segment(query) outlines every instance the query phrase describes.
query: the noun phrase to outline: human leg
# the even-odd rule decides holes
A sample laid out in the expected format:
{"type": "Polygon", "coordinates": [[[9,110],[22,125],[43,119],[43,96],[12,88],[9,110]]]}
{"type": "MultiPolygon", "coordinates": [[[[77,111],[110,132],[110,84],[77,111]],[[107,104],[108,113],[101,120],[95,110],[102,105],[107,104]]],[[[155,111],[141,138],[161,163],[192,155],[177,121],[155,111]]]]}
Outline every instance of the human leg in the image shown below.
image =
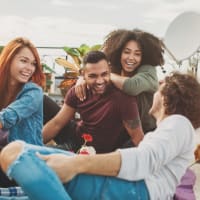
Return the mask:
{"type": "Polygon", "coordinates": [[[145,200],[150,200],[148,191],[144,182],[145,181],[138,181],[132,182],[120,179],[113,177],[98,176],[92,175],[86,175],[82,174],[75,177],[73,180],[66,184],[64,184],[66,189],[68,193],[72,199],[80,200],[84,199],[95,200],[119,200],[123,199],[130,200],[136,199],[145,200]]]}
{"type": "Polygon", "coordinates": [[[30,199],[39,200],[45,200],[43,199],[53,200],[57,199],[62,200],[71,200],[71,199],[64,189],[63,185],[53,170],[47,166],[45,162],[37,157],[35,153],[39,152],[42,154],[59,153],[61,152],[67,154],[71,154],[60,150],[45,147],[41,147],[23,143],[24,142],[15,142],[10,144],[2,151],[0,159],[1,159],[1,166],[5,172],[7,171],[8,176],[16,180],[16,181],[23,189],[30,199]]]}
{"type": "MultiPolygon", "coordinates": [[[[139,181],[133,182],[123,180],[112,177],[99,176],[89,175],[78,175],[72,180],[68,183],[64,184],[64,187],[54,172],[46,165],[44,161],[40,160],[35,154],[35,152],[40,152],[41,154],[60,153],[70,154],[64,151],[42,147],[37,147],[33,145],[26,145],[22,151],[22,144],[19,152],[23,152],[16,160],[16,156],[14,156],[14,163],[12,160],[10,166],[8,169],[2,164],[4,170],[7,169],[9,175],[13,178],[21,185],[25,192],[32,199],[37,200],[46,199],[50,200],[56,199],[63,200],[73,199],[80,200],[84,199],[95,200],[106,199],[111,200],[126,199],[126,200],[139,198],[142,200],[149,200],[148,193],[146,186],[143,181],[139,181]]],[[[8,155],[3,155],[1,160],[5,161],[7,156],[8,155]]],[[[14,149],[16,153],[16,148],[14,148],[14,149]]]]}

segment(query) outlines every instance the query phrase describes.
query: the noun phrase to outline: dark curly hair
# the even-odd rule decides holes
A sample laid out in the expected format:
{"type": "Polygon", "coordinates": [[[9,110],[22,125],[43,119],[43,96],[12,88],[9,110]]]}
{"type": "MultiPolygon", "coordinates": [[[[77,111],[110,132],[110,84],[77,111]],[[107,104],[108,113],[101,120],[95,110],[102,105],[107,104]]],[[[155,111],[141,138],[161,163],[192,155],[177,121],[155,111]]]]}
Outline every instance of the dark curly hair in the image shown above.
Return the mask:
{"type": "Polygon", "coordinates": [[[161,40],[155,36],[147,32],[142,31],[138,29],[131,30],[123,29],[119,29],[113,31],[108,34],[105,38],[104,44],[102,45],[102,49],[107,56],[108,59],[112,67],[112,71],[116,73],[120,74],[122,68],[120,60],[123,49],[128,42],[132,40],[136,41],[141,49],[142,53],[142,58],[141,65],[148,64],[154,66],[163,65],[164,63],[163,52],[164,54],[163,45],[163,44],[161,40]]]}
{"type": "Polygon", "coordinates": [[[160,66],[164,65],[164,60],[163,55],[164,51],[164,47],[163,43],[159,38],[152,34],[138,29],[134,29],[133,32],[135,32],[136,35],[137,33],[137,41],[141,48],[142,52],[142,60],[141,65],[148,64],[153,65],[151,66],[156,66],[160,65],[160,66]]]}
{"type": "Polygon", "coordinates": [[[194,127],[194,128],[198,128],[200,125],[200,85],[196,79],[193,76],[185,74],[181,74],[177,72],[175,72],[165,78],[164,85],[161,91],[161,95],[162,94],[164,98],[165,114],[169,115],[172,114],[180,114],[186,117],[190,120],[194,127]]]}

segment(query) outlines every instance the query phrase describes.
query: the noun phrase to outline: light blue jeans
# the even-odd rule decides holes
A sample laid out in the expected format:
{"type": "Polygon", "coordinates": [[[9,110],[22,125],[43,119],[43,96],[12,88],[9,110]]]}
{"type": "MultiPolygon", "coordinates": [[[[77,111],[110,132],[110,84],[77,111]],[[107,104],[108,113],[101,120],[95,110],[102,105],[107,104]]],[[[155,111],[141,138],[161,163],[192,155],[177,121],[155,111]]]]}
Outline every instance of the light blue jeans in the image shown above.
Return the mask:
{"type": "Polygon", "coordinates": [[[28,144],[23,143],[24,147],[22,152],[19,156],[10,166],[7,172],[8,176],[16,180],[31,200],[98,200],[123,200],[121,199],[132,200],[136,199],[145,200],[149,200],[149,194],[146,186],[144,181],[136,181],[132,182],[112,177],[89,175],[82,174],[77,176],[68,183],[62,184],[56,174],[52,169],[48,167],[44,161],[37,157],[35,153],[38,152],[42,154],[62,153],[72,156],[74,155],[70,152],[68,152],[56,149],[46,147],[36,146],[28,144]]]}

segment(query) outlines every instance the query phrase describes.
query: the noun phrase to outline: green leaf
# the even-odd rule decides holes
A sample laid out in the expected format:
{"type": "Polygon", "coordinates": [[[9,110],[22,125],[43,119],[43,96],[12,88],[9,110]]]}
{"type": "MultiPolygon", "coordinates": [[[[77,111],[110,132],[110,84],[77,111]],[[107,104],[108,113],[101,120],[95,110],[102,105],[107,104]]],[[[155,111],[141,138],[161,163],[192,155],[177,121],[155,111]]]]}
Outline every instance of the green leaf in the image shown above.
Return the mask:
{"type": "Polygon", "coordinates": [[[100,50],[102,46],[101,44],[95,44],[97,45],[93,45],[91,48],[91,50],[100,50]]]}
{"type": "Polygon", "coordinates": [[[56,73],[53,69],[46,64],[44,63],[42,63],[42,65],[43,71],[47,71],[51,73],[56,73]]]}
{"type": "Polygon", "coordinates": [[[79,50],[78,52],[77,48],[65,47],[63,47],[64,51],[68,54],[72,56],[76,56],[79,57],[80,55],[79,50]]]}
{"type": "Polygon", "coordinates": [[[77,48],[81,55],[82,58],[86,53],[90,51],[90,47],[88,45],[84,44],[83,44],[78,48],[77,48]]]}

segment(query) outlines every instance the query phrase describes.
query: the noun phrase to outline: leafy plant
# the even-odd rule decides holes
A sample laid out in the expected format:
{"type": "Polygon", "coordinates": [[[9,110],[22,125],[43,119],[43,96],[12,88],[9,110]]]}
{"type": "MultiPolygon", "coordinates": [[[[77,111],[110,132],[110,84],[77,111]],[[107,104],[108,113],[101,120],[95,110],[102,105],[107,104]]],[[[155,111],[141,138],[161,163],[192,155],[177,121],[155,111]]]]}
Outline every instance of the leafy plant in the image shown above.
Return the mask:
{"type": "Polygon", "coordinates": [[[67,55],[71,57],[74,62],[72,63],[65,59],[59,58],[58,57],[55,61],[59,64],[62,65],[67,69],[72,71],[76,71],[78,72],[80,70],[83,57],[90,51],[94,50],[98,50],[102,47],[100,46],[102,45],[98,44],[91,46],[91,47],[85,44],[83,44],[79,46],[81,47],[69,47],[67,46],[63,47],[63,49],[67,54],[67,55]]]}
{"type": "Polygon", "coordinates": [[[51,67],[44,63],[42,63],[42,68],[45,75],[45,79],[46,81],[44,89],[45,92],[49,92],[50,90],[51,84],[53,83],[51,79],[52,77],[52,73],[56,73],[51,67]]]}
{"type": "Polygon", "coordinates": [[[69,56],[72,58],[73,62],[68,61],[67,59],[61,58],[59,57],[55,59],[55,62],[65,68],[65,72],[64,76],[65,78],[60,84],[58,87],[60,88],[63,95],[65,95],[65,94],[70,87],[75,84],[79,74],[81,67],[83,57],[90,51],[95,50],[99,50],[101,47],[101,45],[99,44],[91,46],[91,47],[85,44],[83,44],[79,46],[81,47],[69,47],[67,46],[63,47],[63,49],[67,54],[69,56]]]}
{"type": "Polygon", "coordinates": [[[56,73],[51,67],[44,63],[42,63],[42,68],[44,73],[56,73]]]}

